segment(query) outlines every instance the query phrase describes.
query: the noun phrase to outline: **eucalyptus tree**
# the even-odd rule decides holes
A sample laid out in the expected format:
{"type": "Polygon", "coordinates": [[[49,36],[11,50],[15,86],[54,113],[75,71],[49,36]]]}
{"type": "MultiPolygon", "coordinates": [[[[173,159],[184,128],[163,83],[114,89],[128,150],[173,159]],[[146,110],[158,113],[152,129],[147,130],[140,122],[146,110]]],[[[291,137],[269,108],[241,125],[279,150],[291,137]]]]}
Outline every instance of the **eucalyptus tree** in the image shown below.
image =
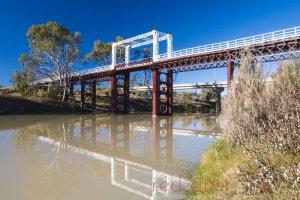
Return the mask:
{"type": "MultiPolygon", "coordinates": [[[[93,45],[93,50],[84,57],[88,60],[91,60],[96,63],[97,66],[99,67],[107,65],[110,65],[111,63],[112,57],[111,59],[112,45],[113,42],[109,42],[105,43],[100,40],[96,40],[93,45]]],[[[120,62],[124,62],[125,52],[124,48],[118,47],[117,50],[117,61],[120,62]]],[[[124,39],[120,36],[117,36],[115,41],[117,42],[122,40],[124,39]]]]}
{"type": "Polygon", "coordinates": [[[52,80],[53,82],[57,82],[61,91],[63,94],[62,101],[66,101],[67,90],[72,73],[72,69],[79,58],[79,46],[81,43],[81,34],[78,32],[73,33],[67,28],[55,22],[49,22],[45,24],[34,25],[29,28],[26,35],[28,40],[29,46],[29,52],[20,56],[19,61],[23,66],[31,71],[35,74],[38,79],[48,78],[52,80]]]}

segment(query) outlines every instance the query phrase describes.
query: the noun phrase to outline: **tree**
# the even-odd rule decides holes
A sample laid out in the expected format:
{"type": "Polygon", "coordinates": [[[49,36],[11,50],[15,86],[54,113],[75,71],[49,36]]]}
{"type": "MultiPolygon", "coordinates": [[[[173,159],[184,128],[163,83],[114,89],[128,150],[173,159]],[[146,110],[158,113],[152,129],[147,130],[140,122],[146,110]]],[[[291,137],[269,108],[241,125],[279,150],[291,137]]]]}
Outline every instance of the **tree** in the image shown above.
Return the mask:
{"type": "Polygon", "coordinates": [[[14,71],[13,75],[10,79],[10,81],[14,86],[17,92],[21,94],[22,96],[31,95],[33,94],[34,90],[34,86],[30,84],[35,78],[34,74],[28,70],[17,70],[15,71],[14,71]]]}
{"type": "Polygon", "coordinates": [[[35,25],[31,26],[28,30],[26,35],[28,39],[29,47],[30,48],[29,53],[20,55],[19,62],[27,69],[31,71],[36,74],[37,78],[41,79],[46,78],[50,78],[53,82],[57,82],[63,94],[62,101],[66,101],[67,90],[72,72],[72,68],[78,60],[79,56],[79,46],[81,43],[81,34],[78,32],[73,33],[68,29],[55,22],[48,22],[47,24],[35,25]]]}
{"type": "Polygon", "coordinates": [[[201,91],[201,95],[200,93],[201,98],[206,100],[206,102],[210,102],[210,100],[214,97],[214,93],[212,88],[202,88],[201,91]]]}
{"type": "MultiPolygon", "coordinates": [[[[152,87],[151,89],[152,83],[152,71],[150,70],[144,70],[136,72],[133,74],[133,78],[131,82],[131,86],[136,86],[134,85],[141,86],[146,86],[148,89],[149,95],[152,96],[152,87]]],[[[141,57],[141,55],[143,59],[146,59],[151,57],[152,48],[145,48],[141,50],[143,51],[137,50],[135,50],[134,55],[136,59],[141,57]]]]}
{"type": "MultiPolygon", "coordinates": [[[[111,54],[112,50],[112,42],[105,43],[100,40],[96,40],[93,45],[93,48],[91,52],[85,56],[86,61],[87,60],[91,60],[96,63],[97,66],[101,66],[110,65],[112,60],[111,54]]],[[[117,53],[117,62],[124,62],[125,58],[125,52],[124,48],[119,47],[118,46],[116,51],[117,53]]],[[[120,36],[117,36],[115,42],[117,42],[122,40],[124,39],[120,36]]]]}

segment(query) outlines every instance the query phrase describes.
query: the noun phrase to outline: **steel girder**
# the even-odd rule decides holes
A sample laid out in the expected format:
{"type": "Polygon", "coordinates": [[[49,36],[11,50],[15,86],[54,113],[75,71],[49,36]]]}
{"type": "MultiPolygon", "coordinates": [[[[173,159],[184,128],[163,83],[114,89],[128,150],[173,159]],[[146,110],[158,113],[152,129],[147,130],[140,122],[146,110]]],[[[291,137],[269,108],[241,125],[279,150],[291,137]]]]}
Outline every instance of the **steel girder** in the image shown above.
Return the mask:
{"type": "MultiPolygon", "coordinates": [[[[229,60],[233,61],[235,66],[239,65],[242,59],[243,53],[245,50],[245,48],[240,48],[238,49],[233,49],[224,51],[212,52],[208,54],[202,54],[167,60],[160,62],[153,62],[151,58],[147,59],[141,61],[128,64],[117,65],[115,70],[101,72],[93,74],[89,74],[72,78],[71,82],[74,83],[84,81],[92,81],[90,80],[105,81],[110,80],[114,73],[118,72],[127,71],[134,71],[150,69],[171,70],[171,69],[175,72],[183,72],[201,70],[219,68],[227,67],[227,63],[229,60]]],[[[259,63],[270,62],[274,62],[292,59],[300,59],[300,38],[296,38],[288,41],[282,41],[274,43],[272,42],[264,44],[248,46],[247,48],[253,56],[254,62],[259,63]]]]}
{"type": "Polygon", "coordinates": [[[171,69],[175,72],[180,72],[200,70],[218,68],[227,67],[227,62],[231,60],[236,64],[238,64],[241,62],[244,52],[247,51],[253,56],[255,62],[261,62],[259,63],[268,62],[273,62],[291,59],[296,59],[300,58],[300,39],[296,39],[288,41],[284,41],[277,43],[270,43],[250,46],[246,48],[233,49],[228,51],[213,52],[213,53],[202,55],[189,56],[182,58],[178,58],[165,61],[161,62],[155,64],[155,68],[162,69],[171,69]]]}

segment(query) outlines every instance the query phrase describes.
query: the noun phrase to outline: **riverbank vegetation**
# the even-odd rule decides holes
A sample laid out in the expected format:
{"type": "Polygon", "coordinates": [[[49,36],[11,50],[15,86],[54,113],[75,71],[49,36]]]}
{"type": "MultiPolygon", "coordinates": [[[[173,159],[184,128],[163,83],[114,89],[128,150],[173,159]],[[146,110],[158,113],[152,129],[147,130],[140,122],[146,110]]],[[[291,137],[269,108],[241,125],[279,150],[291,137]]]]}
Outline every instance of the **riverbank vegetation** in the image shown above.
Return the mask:
{"type": "Polygon", "coordinates": [[[262,66],[254,65],[250,54],[246,52],[244,56],[244,60],[223,104],[223,113],[221,117],[227,122],[226,129],[226,134],[222,140],[214,144],[207,150],[193,176],[194,178],[191,194],[201,199],[295,199],[300,198],[300,82],[300,63],[297,61],[292,61],[280,64],[275,72],[271,74],[264,73],[262,66]],[[203,190],[204,183],[210,186],[209,189],[203,190]]]}
{"type": "MultiPolygon", "coordinates": [[[[34,88],[28,93],[25,91],[30,91],[26,88],[17,86],[18,87],[10,87],[0,88],[0,114],[4,115],[15,114],[32,114],[67,113],[71,114],[81,112],[81,113],[100,112],[111,112],[111,107],[110,90],[105,88],[97,88],[97,97],[96,108],[92,106],[92,99],[87,97],[86,101],[87,104],[85,108],[79,108],[80,102],[80,91],[76,90],[74,92],[74,96],[69,97],[68,101],[61,102],[61,97],[58,91],[53,89],[49,90],[45,90],[34,88]],[[17,88],[21,89],[24,93],[17,91],[17,88]],[[54,106],[52,109],[48,106],[54,106]],[[45,109],[41,108],[45,105],[45,109]]],[[[199,93],[197,99],[191,99],[181,98],[179,95],[174,98],[173,109],[175,113],[213,113],[215,104],[214,97],[208,100],[201,97],[202,93],[199,93]]],[[[135,113],[150,113],[152,110],[152,98],[141,94],[130,94],[130,112],[135,113]]],[[[191,92],[188,96],[194,95],[191,92]]]]}

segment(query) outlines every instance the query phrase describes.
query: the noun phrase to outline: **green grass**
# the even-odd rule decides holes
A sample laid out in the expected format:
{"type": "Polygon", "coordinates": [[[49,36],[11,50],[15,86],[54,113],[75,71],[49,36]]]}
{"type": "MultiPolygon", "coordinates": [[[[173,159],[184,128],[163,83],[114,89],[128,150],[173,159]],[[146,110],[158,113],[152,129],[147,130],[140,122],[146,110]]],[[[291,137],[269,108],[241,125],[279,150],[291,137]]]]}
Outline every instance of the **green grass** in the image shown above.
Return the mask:
{"type": "MultiPolygon", "coordinates": [[[[249,195],[237,193],[237,189],[240,188],[238,169],[255,172],[257,169],[250,165],[249,167],[247,157],[240,146],[233,145],[225,140],[223,139],[210,145],[208,149],[205,152],[198,166],[195,170],[192,176],[192,186],[188,194],[189,199],[248,199],[252,200],[257,199],[290,199],[288,188],[283,188],[279,191],[275,191],[268,193],[264,193],[252,195],[249,195]]],[[[292,163],[299,162],[299,156],[287,156],[279,153],[275,153],[267,156],[274,166],[280,166],[284,163],[292,163]]],[[[300,192],[295,195],[299,198],[300,192]]]]}
{"type": "Polygon", "coordinates": [[[198,167],[193,174],[193,184],[191,190],[191,194],[198,195],[210,195],[222,191],[226,191],[235,190],[236,186],[236,179],[235,177],[237,170],[238,165],[245,161],[243,153],[241,147],[233,146],[224,140],[220,140],[212,144],[211,144],[204,154],[198,167]]]}

